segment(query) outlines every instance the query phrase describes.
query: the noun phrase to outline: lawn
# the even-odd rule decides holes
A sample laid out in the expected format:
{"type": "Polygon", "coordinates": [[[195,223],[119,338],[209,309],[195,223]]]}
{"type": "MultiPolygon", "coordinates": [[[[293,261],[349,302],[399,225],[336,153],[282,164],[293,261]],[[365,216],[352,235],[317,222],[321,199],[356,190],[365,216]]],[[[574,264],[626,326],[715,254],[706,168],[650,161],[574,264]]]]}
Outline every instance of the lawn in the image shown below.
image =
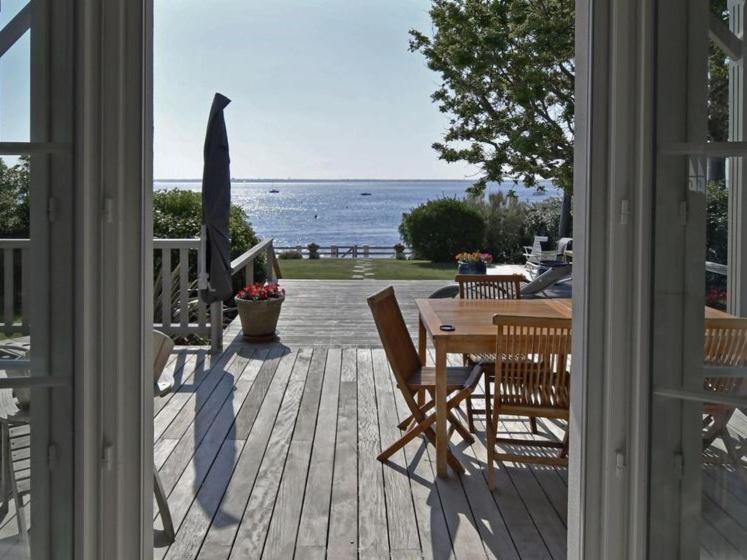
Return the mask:
{"type": "MultiPolygon", "coordinates": [[[[428,261],[416,260],[371,259],[364,262],[370,263],[374,279],[395,280],[413,280],[430,279],[453,280],[456,272],[456,263],[433,263],[428,261]]],[[[325,258],[316,260],[303,259],[295,260],[290,259],[279,261],[283,278],[288,279],[352,279],[353,269],[358,261],[354,259],[339,259],[325,258]]]]}

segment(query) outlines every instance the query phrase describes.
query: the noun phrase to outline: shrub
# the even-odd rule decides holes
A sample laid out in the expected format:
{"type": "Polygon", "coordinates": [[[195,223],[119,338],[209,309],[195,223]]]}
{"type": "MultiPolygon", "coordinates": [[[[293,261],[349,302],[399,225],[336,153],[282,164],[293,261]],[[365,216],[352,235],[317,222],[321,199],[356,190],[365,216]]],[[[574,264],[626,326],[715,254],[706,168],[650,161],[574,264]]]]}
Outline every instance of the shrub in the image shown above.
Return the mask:
{"type": "MultiPolygon", "coordinates": [[[[201,192],[176,188],[154,192],[153,201],[153,222],[154,238],[190,238],[199,237],[202,220],[201,199],[201,192]]],[[[229,230],[231,241],[231,258],[237,257],[259,242],[258,238],[254,232],[243,209],[237,205],[232,204],[230,209],[229,230]]]]}
{"type": "Polygon", "coordinates": [[[728,227],[728,192],[724,180],[719,181],[712,181],[708,183],[706,193],[706,260],[723,264],[727,263],[728,227]]]}
{"type": "Polygon", "coordinates": [[[0,238],[29,238],[29,209],[30,159],[28,154],[20,157],[16,165],[8,166],[4,160],[0,157],[0,238]]]}
{"type": "Polygon", "coordinates": [[[528,205],[519,201],[515,196],[500,193],[490,194],[487,201],[472,201],[485,221],[486,231],[484,248],[492,254],[495,262],[509,263],[520,262],[523,252],[523,245],[527,244],[526,240],[527,234],[525,223],[528,205]]]}
{"type": "Polygon", "coordinates": [[[292,249],[294,250],[287,250],[279,253],[278,258],[282,260],[297,260],[303,258],[302,252],[298,250],[292,249]]]}
{"type": "MultiPolygon", "coordinates": [[[[199,237],[202,221],[201,192],[175,188],[174,189],[155,191],[153,198],[153,230],[155,238],[192,238],[199,237]]],[[[245,211],[237,205],[231,204],[229,220],[230,248],[230,257],[234,259],[258,243],[259,241],[249,222],[245,211]]],[[[255,261],[255,278],[262,281],[266,276],[265,264],[263,260],[259,259],[255,261]]],[[[238,280],[238,276],[233,279],[235,284],[238,280]]]]}
{"type": "MultiPolygon", "coordinates": [[[[547,236],[550,242],[557,241],[559,228],[562,203],[562,199],[556,198],[552,198],[539,202],[526,204],[526,212],[524,220],[525,240],[525,244],[531,245],[535,235],[547,236]]],[[[568,225],[572,228],[572,223],[568,225]]]]}
{"type": "Polygon", "coordinates": [[[485,222],[479,211],[470,203],[453,198],[442,198],[425,203],[404,214],[399,229],[400,234],[405,243],[412,247],[417,257],[437,262],[447,262],[452,260],[457,253],[464,251],[472,251],[480,249],[483,245],[485,236],[485,222]]]}

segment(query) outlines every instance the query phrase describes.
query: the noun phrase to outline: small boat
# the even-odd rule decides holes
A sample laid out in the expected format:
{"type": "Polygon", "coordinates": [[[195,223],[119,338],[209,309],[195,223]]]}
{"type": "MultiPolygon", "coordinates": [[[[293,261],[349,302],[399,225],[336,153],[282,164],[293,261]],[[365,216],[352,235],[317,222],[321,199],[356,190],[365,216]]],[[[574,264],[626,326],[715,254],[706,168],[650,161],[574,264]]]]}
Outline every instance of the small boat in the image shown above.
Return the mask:
{"type": "Polygon", "coordinates": [[[280,191],[276,189],[272,189],[268,192],[270,193],[274,193],[273,194],[281,192],[280,191]]]}
{"type": "Polygon", "coordinates": [[[362,196],[369,196],[373,195],[369,192],[363,192],[359,194],[362,196]]]}

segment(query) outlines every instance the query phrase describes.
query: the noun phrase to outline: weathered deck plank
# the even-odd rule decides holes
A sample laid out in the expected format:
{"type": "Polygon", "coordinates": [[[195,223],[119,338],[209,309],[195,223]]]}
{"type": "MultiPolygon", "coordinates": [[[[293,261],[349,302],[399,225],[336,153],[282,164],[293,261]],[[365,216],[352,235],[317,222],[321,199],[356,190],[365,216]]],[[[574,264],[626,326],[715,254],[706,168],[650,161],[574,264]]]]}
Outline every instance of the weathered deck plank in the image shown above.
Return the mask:
{"type": "MultiPolygon", "coordinates": [[[[565,558],[567,479],[565,468],[504,464],[498,467],[498,491],[489,493],[484,475],[486,455],[483,432],[468,446],[454,433],[454,452],[466,466],[465,474],[442,479],[435,477],[432,446],[419,437],[382,465],[375,456],[401,434],[396,426],[408,413],[388,367],[364,298],[389,283],[367,280],[350,282],[286,282],[288,297],[281,317],[281,344],[251,345],[236,337],[240,329],[236,321],[225,331],[229,344],[223,354],[211,357],[203,348],[178,348],[168,365],[177,375],[177,392],[154,402],[154,460],[166,487],[177,530],[176,542],[169,546],[160,543],[154,550],[154,558],[225,560],[229,558],[439,558],[565,558]]],[[[747,494],[738,474],[718,465],[704,466],[702,557],[718,559],[747,546],[747,494]]],[[[394,283],[411,333],[416,330],[415,297],[425,297],[443,282],[394,283]]],[[[531,439],[526,418],[504,418],[501,427],[531,439]]],[[[541,421],[540,429],[562,438],[562,425],[541,421]]],[[[734,424],[734,433],[744,436],[747,423],[740,413],[734,424]]],[[[13,521],[6,517],[2,529],[12,538],[13,521]]]]}

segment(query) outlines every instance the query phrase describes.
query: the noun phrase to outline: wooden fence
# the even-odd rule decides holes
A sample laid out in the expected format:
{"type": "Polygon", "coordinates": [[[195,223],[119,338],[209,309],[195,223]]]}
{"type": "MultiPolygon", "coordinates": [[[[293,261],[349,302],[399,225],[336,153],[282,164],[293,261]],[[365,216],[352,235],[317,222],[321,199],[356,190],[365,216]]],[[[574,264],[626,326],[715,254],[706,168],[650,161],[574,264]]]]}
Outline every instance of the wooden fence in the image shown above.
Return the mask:
{"type": "MultiPolygon", "coordinates": [[[[356,244],[352,245],[340,245],[320,246],[316,251],[319,256],[333,258],[375,258],[394,257],[398,254],[393,246],[385,246],[359,245],[356,244]]],[[[285,251],[296,251],[308,258],[310,252],[307,246],[285,246],[275,248],[280,255],[285,251]]],[[[410,248],[404,248],[402,252],[405,256],[411,256],[412,252],[410,248]]]]}

